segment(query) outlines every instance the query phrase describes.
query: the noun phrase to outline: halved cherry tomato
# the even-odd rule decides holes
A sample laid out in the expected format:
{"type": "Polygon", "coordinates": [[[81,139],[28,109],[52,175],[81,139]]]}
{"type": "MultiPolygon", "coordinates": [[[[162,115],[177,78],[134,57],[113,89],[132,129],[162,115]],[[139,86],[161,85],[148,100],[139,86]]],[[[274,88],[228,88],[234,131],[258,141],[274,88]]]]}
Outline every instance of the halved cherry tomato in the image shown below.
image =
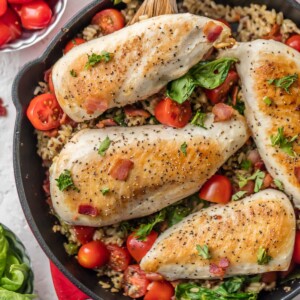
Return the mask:
{"type": "Polygon", "coordinates": [[[153,282],[148,286],[148,290],[144,298],[144,300],[171,300],[174,295],[174,289],[172,285],[169,282],[165,281],[155,281],[157,282],[153,282]]]}
{"type": "Polygon", "coordinates": [[[109,252],[106,246],[103,242],[99,241],[93,241],[88,243],[81,246],[78,253],[78,261],[81,266],[91,269],[103,266],[107,264],[109,260],[109,252]]]}
{"type": "Polygon", "coordinates": [[[65,47],[63,53],[64,51],[64,55],[65,54],[75,47],[86,42],[84,39],[80,38],[75,38],[70,41],[69,41],[65,47]]]}
{"type": "Polygon", "coordinates": [[[0,0],[0,16],[4,15],[7,10],[7,0],[0,0]]]}
{"type": "Polygon", "coordinates": [[[300,35],[298,34],[296,35],[294,35],[287,39],[285,43],[289,46],[295,49],[300,52],[300,35]]]}
{"type": "Polygon", "coordinates": [[[35,128],[39,130],[50,130],[59,127],[60,123],[60,120],[63,116],[63,112],[58,103],[54,95],[49,93],[39,95],[32,99],[27,109],[27,116],[30,121],[35,128]]]}
{"type": "Polygon", "coordinates": [[[140,240],[135,236],[135,232],[130,235],[127,239],[126,245],[129,252],[134,259],[139,263],[142,259],[150,249],[154,243],[158,236],[158,235],[155,231],[151,231],[151,233],[144,239],[146,240],[140,240]]]}
{"type": "Polygon", "coordinates": [[[139,298],[145,295],[147,290],[147,288],[150,282],[146,277],[146,276],[145,272],[141,270],[139,265],[129,265],[124,274],[124,286],[125,294],[130,297],[136,299],[134,298],[139,298]]]}
{"type": "Polygon", "coordinates": [[[10,29],[5,24],[1,23],[0,24],[0,46],[1,46],[7,43],[11,40],[11,36],[10,29]]]}
{"type": "Polygon", "coordinates": [[[163,124],[171,126],[177,128],[181,128],[187,125],[192,115],[191,106],[189,102],[190,101],[186,101],[182,104],[179,104],[176,102],[167,97],[166,98],[160,101],[155,108],[155,116],[158,121],[163,124]]]}
{"type": "Polygon", "coordinates": [[[239,77],[236,71],[230,70],[224,82],[219,86],[214,89],[211,90],[207,89],[204,90],[207,97],[213,104],[216,104],[225,100],[227,96],[234,84],[236,84],[239,78],[239,77]]]}
{"type": "Polygon", "coordinates": [[[90,299],[90,297],[85,294],[80,290],[62,274],[56,266],[50,261],[50,268],[53,282],[57,296],[59,300],[69,300],[71,295],[72,295],[72,300],[83,300],[90,299]]]}
{"type": "Polygon", "coordinates": [[[228,203],[231,199],[232,193],[232,187],[231,183],[227,177],[222,175],[214,175],[204,184],[200,191],[199,196],[202,199],[212,202],[217,203],[224,204],[228,203]]]}
{"type": "MultiPolygon", "coordinates": [[[[19,18],[16,12],[10,8],[8,7],[5,13],[5,14],[0,17],[0,24],[7,26],[10,32],[9,42],[10,41],[12,41],[20,37],[21,35],[21,26],[19,18]]],[[[2,34],[2,31],[0,31],[0,38],[1,40],[4,38],[1,38],[2,34]]],[[[6,36],[7,32],[7,29],[5,29],[4,33],[6,36]]]]}
{"type": "Polygon", "coordinates": [[[107,245],[107,249],[109,250],[110,254],[109,262],[108,263],[110,267],[114,270],[118,272],[121,272],[126,270],[130,263],[131,258],[129,253],[127,249],[122,247],[120,247],[117,245],[107,245]]]}
{"type": "Polygon", "coordinates": [[[300,264],[300,231],[297,231],[296,233],[294,249],[293,256],[293,260],[296,264],[300,264]]]}
{"type": "Polygon", "coordinates": [[[33,2],[33,0],[7,0],[9,3],[14,4],[22,4],[26,3],[33,2]]]}
{"type": "Polygon", "coordinates": [[[121,29],[125,26],[125,22],[124,17],[121,12],[115,9],[106,9],[96,14],[93,18],[91,23],[99,26],[101,30],[104,34],[109,34],[121,29]]]}
{"type": "Polygon", "coordinates": [[[45,1],[41,0],[35,0],[28,3],[22,5],[21,12],[21,18],[22,26],[25,28],[30,30],[35,29],[40,29],[44,28],[50,23],[52,16],[52,11],[48,4],[45,1]]]}
{"type": "Polygon", "coordinates": [[[96,229],[94,227],[84,226],[75,226],[73,227],[76,237],[81,244],[85,244],[91,241],[92,241],[93,237],[94,234],[96,229]]]}

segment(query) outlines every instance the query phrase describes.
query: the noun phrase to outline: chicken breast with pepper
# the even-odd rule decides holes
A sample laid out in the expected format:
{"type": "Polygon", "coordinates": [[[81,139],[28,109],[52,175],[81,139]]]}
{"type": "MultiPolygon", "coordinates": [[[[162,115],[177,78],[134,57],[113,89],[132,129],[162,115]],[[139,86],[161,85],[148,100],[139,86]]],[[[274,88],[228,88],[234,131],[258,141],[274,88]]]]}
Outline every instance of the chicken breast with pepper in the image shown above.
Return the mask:
{"type": "Polygon", "coordinates": [[[233,48],[222,53],[222,55],[235,57],[239,59],[240,63],[235,65],[242,81],[242,89],[246,104],[245,115],[257,147],[269,173],[276,179],[282,182],[285,192],[291,196],[296,206],[300,208],[300,161],[299,157],[300,151],[299,139],[300,129],[300,53],[292,48],[282,43],[270,40],[258,40],[248,43],[240,43],[233,48]]]}
{"type": "Polygon", "coordinates": [[[72,119],[79,122],[97,117],[109,108],[124,106],[145,99],[161,90],[169,82],[184,75],[188,70],[205,56],[213,46],[218,47],[228,45],[231,32],[227,25],[204,17],[188,14],[176,14],[159,16],[134,24],[114,33],[88,42],[76,47],[60,59],[54,66],[52,72],[52,78],[57,99],[64,112],[72,119]]]}
{"type": "Polygon", "coordinates": [[[198,191],[202,184],[215,173],[224,162],[246,142],[249,137],[246,123],[243,117],[236,113],[230,121],[214,123],[214,116],[210,113],[205,122],[206,129],[191,124],[181,129],[176,129],[159,125],[153,125],[133,127],[109,127],[102,129],[91,129],[83,130],[76,134],[66,145],[55,160],[50,169],[50,183],[51,197],[55,211],[63,220],[71,224],[93,226],[102,226],[117,223],[121,221],[149,215],[160,210],[165,207],[198,191]]]}
{"type": "Polygon", "coordinates": [[[276,190],[268,189],[255,194],[242,200],[224,205],[215,205],[192,214],[179,223],[170,228],[158,237],[151,249],[142,260],[140,266],[145,272],[157,272],[169,280],[184,279],[196,279],[217,278],[230,276],[263,273],[273,271],[283,271],[288,269],[293,253],[296,226],[294,211],[290,201],[284,193],[276,190]]]}

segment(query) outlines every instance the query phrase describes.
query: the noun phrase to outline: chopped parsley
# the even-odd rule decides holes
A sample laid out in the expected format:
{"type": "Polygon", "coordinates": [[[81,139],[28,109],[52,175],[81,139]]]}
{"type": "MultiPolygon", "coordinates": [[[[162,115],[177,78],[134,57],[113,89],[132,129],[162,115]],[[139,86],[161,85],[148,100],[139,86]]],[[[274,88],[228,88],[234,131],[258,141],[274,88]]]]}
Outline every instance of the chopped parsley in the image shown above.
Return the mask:
{"type": "Polygon", "coordinates": [[[269,263],[272,259],[272,257],[271,256],[267,254],[267,250],[265,248],[261,247],[258,249],[257,256],[257,263],[260,265],[265,265],[269,263]]]}
{"type": "Polygon", "coordinates": [[[105,156],[105,154],[111,143],[111,141],[108,136],[105,139],[100,145],[98,149],[98,154],[102,156],[105,156]]]}
{"type": "Polygon", "coordinates": [[[187,146],[188,146],[186,142],[185,142],[181,145],[180,150],[185,156],[187,156],[187,152],[186,149],[187,151],[187,146]]]}
{"type": "Polygon", "coordinates": [[[74,70],[73,68],[70,72],[70,75],[73,77],[77,77],[77,74],[74,70]]]}
{"type": "Polygon", "coordinates": [[[94,66],[102,61],[106,62],[106,63],[110,61],[112,57],[112,54],[106,51],[102,51],[100,55],[98,54],[93,53],[90,55],[88,55],[88,61],[85,66],[85,69],[89,69],[90,67],[94,67],[94,66]]]}
{"type": "Polygon", "coordinates": [[[248,181],[253,180],[255,181],[255,185],[254,192],[258,192],[261,188],[263,184],[264,176],[265,178],[265,173],[259,170],[257,170],[254,174],[247,178],[240,175],[238,175],[239,182],[238,183],[240,188],[244,187],[248,182],[248,181]]]}
{"type": "Polygon", "coordinates": [[[57,187],[58,187],[60,191],[62,191],[66,190],[70,188],[74,190],[79,192],[79,190],[75,185],[71,176],[71,172],[69,170],[65,169],[63,173],[60,174],[59,178],[55,179],[57,182],[57,187]]]}
{"type": "Polygon", "coordinates": [[[266,96],[263,98],[264,103],[268,106],[271,106],[272,104],[272,99],[266,96]]]}
{"type": "Polygon", "coordinates": [[[279,190],[283,191],[284,189],[283,184],[280,180],[276,179],[274,179],[274,183],[279,190]]]}
{"type": "Polygon", "coordinates": [[[198,252],[198,255],[203,257],[205,259],[210,259],[211,257],[211,255],[209,249],[207,245],[199,246],[201,245],[196,245],[196,248],[198,252]]]}
{"type": "Polygon", "coordinates": [[[206,113],[204,113],[198,110],[193,118],[191,122],[191,124],[201,127],[205,129],[207,129],[204,124],[205,119],[206,117],[206,113]]]}
{"type": "Polygon", "coordinates": [[[136,236],[138,240],[145,240],[147,237],[151,232],[156,224],[160,223],[164,221],[166,217],[166,210],[163,210],[156,214],[150,223],[140,225],[139,229],[135,232],[135,238],[136,236]]]}
{"type": "Polygon", "coordinates": [[[233,195],[232,194],[232,199],[230,200],[234,201],[237,201],[244,197],[247,193],[247,191],[238,191],[238,192],[233,195]]]}
{"type": "Polygon", "coordinates": [[[246,159],[242,161],[241,164],[241,168],[244,170],[249,171],[252,165],[252,162],[250,160],[246,159]]]}
{"type": "Polygon", "coordinates": [[[273,147],[275,146],[279,146],[284,152],[291,156],[295,156],[295,153],[293,149],[293,142],[298,138],[298,134],[293,137],[289,139],[284,136],[284,129],[285,128],[281,127],[277,129],[279,130],[278,131],[276,135],[271,135],[270,139],[273,147]]]}
{"type": "Polygon", "coordinates": [[[113,118],[114,121],[119,125],[124,127],[127,126],[126,122],[125,121],[126,117],[124,112],[122,109],[122,112],[118,114],[114,117],[113,118]]]}
{"type": "Polygon", "coordinates": [[[101,189],[101,193],[104,195],[105,195],[110,192],[110,189],[107,187],[105,187],[101,189]]]}
{"type": "Polygon", "coordinates": [[[243,101],[239,101],[239,99],[234,106],[233,104],[233,108],[237,110],[241,115],[244,115],[245,107],[245,103],[243,101]]]}
{"type": "Polygon", "coordinates": [[[288,93],[290,93],[289,89],[293,83],[297,81],[298,79],[298,74],[296,73],[292,75],[288,75],[284,77],[276,79],[269,79],[268,82],[270,84],[276,85],[275,86],[283,89],[288,93]]]}

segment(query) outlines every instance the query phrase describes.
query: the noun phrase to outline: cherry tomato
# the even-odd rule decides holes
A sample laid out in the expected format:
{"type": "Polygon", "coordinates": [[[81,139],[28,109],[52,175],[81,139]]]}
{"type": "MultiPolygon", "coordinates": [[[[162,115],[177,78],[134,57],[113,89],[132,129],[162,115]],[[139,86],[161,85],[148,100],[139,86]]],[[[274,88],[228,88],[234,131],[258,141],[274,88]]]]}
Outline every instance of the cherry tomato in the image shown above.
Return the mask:
{"type": "Polygon", "coordinates": [[[231,28],[231,27],[229,23],[229,22],[224,19],[220,18],[217,18],[219,19],[215,19],[220,22],[221,22],[227,26],[227,27],[231,28]]]}
{"type": "Polygon", "coordinates": [[[101,30],[104,34],[109,34],[121,29],[125,26],[125,21],[123,16],[121,12],[115,9],[106,9],[96,14],[93,18],[91,23],[99,26],[101,30]]]}
{"type": "Polygon", "coordinates": [[[22,4],[26,3],[33,2],[33,0],[6,0],[11,4],[22,4]]]}
{"type": "Polygon", "coordinates": [[[298,34],[296,35],[294,35],[287,39],[285,43],[289,46],[295,49],[300,52],[300,35],[298,34]]]}
{"type": "Polygon", "coordinates": [[[177,128],[181,128],[187,125],[192,115],[191,107],[189,102],[185,101],[183,104],[179,104],[176,102],[167,97],[159,102],[155,108],[155,116],[160,123],[171,126],[177,128]]]}
{"type": "Polygon", "coordinates": [[[72,40],[68,42],[63,51],[64,53],[65,54],[75,47],[86,42],[84,39],[80,38],[76,38],[72,39],[72,40]]]}
{"type": "Polygon", "coordinates": [[[297,231],[296,233],[294,249],[293,257],[293,261],[297,264],[300,264],[300,231],[297,231]]]}
{"type": "Polygon", "coordinates": [[[109,250],[110,254],[109,262],[108,263],[111,268],[116,271],[119,272],[125,271],[130,263],[131,258],[129,253],[127,249],[125,248],[120,247],[117,245],[107,245],[107,249],[109,250]]]}
{"type": "Polygon", "coordinates": [[[59,300],[68,300],[70,299],[70,295],[72,295],[72,300],[83,300],[90,299],[90,297],[86,295],[80,290],[62,274],[56,266],[50,261],[50,268],[53,282],[57,296],[59,300]]]}
{"type": "Polygon", "coordinates": [[[226,176],[218,175],[214,175],[204,184],[200,191],[199,196],[202,199],[212,202],[224,204],[228,203],[231,199],[232,193],[232,186],[230,181],[229,180],[226,176]]]}
{"type": "Polygon", "coordinates": [[[7,10],[7,0],[0,0],[0,16],[4,15],[7,10]]]}
{"type": "Polygon", "coordinates": [[[41,29],[46,27],[50,22],[52,17],[52,13],[51,9],[47,3],[45,1],[41,0],[35,0],[28,3],[22,5],[21,12],[21,18],[22,26],[25,28],[30,30],[35,29],[41,29]]]}
{"type": "Polygon", "coordinates": [[[50,130],[59,127],[61,118],[63,117],[63,112],[58,103],[54,95],[49,93],[39,95],[32,99],[27,109],[27,116],[30,121],[35,128],[39,130],[50,130]]]}
{"type": "Polygon", "coordinates": [[[2,41],[7,40],[7,42],[13,41],[21,36],[21,26],[18,15],[15,11],[8,7],[4,15],[3,14],[0,18],[1,29],[5,27],[4,31],[0,30],[0,40],[2,41]],[[9,37],[8,39],[8,34],[7,27],[9,30],[9,37]]]}
{"type": "Polygon", "coordinates": [[[124,274],[124,281],[125,285],[124,286],[125,294],[130,297],[136,299],[134,298],[139,298],[145,295],[147,290],[147,288],[150,282],[146,277],[146,276],[145,272],[140,269],[139,265],[129,265],[124,274]]]}
{"type": "Polygon", "coordinates": [[[132,233],[127,239],[127,243],[126,241],[127,248],[132,257],[139,263],[142,259],[150,249],[154,243],[158,236],[158,235],[155,231],[151,231],[151,233],[144,239],[146,240],[139,240],[135,235],[135,233],[132,233]]]}
{"type": "Polygon", "coordinates": [[[207,89],[205,89],[205,93],[208,99],[214,104],[216,104],[225,100],[226,100],[226,97],[233,86],[235,84],[236,84],[239,78],[239,77],[236,71],[230,70],[224,82],[219,86],[211,90],[207,89]]]}
{"type": "Polygon", "coordinates": [[[174,295],[174,289],[172,285],[169,282],[165,281],[158,281],[151,283],[148,287],[148,291],[145,296],[144,299],[145,300],[171,300],[174,295]]]}
{"type": "Polygon", "coordinates": [[[103,266],[108,263],[109,259],[109,252],[106,246],[103,242],[99,241],[93,241],[88,243],[81,246],[78,253],[78,261],[81,266],[91,269],[103,266]]]}
{"type": "Polygon", "coordinates": [[[0,22],[0,46],[1,46],[7,43],[11,40],[11,35],[9,27],[4,24],[0,22]]]}
{"type": "Polygon", "coordinates": [[[84,226],[74,226],[73,228],[76,236],[78,240],[81,244],[85,244],[91,241],[92,241],[94,233],[96,229],[94,227],[84,226]]]}

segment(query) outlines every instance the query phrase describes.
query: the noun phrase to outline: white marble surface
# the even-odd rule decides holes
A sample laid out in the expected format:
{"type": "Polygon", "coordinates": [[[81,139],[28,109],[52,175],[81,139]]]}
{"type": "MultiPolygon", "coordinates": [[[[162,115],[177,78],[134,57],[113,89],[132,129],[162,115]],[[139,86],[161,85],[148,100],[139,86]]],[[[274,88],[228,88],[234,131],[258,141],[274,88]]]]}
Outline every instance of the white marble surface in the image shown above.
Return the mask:
{"type": "Polygon", "coordinates": [[[22,66],[27,62],[41,55],[55,34],[70,17],[92,0],[69,0],[66,10],[61,20],[55,30],[45,39],[32,47],[13,53],[0,53],[0,98],[3,99],[8,111],[8,117],[0,117],[0,212],[0,222],[12,229],[21,239],[24,243],[32,260],[33,269],[35,276],[35,291],[41,300],[53,300],[57,299],[52,283],[49,267],[49,261],[37,243],[26,222],[19,202],[14,179],[12,157],[13,132],[15,116],[15,109],[11,99],[11,87],[14,77],[22,66]]]}

